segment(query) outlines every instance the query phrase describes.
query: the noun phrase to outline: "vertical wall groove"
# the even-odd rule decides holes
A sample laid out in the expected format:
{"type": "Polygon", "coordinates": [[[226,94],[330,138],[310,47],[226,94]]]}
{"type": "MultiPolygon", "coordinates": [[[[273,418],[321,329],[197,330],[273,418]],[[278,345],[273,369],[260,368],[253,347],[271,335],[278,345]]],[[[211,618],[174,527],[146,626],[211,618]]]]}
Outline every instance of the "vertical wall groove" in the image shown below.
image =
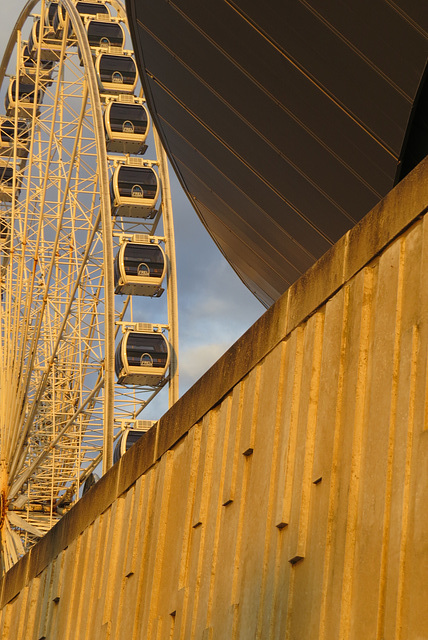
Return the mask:
{"type": "Polygon", "coordinates": [[[314,455],[315,439],[318,406],[323,339],[324,317],[324,313],[316,313],[315,319],[314,338],[312,361],[311,381],[309,391],[305,451],[303,465],[302,489],[298,530],[297,545],[292,561],[294,563],[305,557],[309,520],[309,508],[312,491],[312,468],[314,455]]]}
{"type": "Polygon", "coordinates": [[[391,508],[391,499],[396,426],[400,361],[403,302],[404,274],[406,251],[405,238],[400,241],[396,306],[395,328],[391,393],[391,406],[389,420],[388,448],[387,472],[385,498],[385,507],[383,519],[382,545],[378,607],[378,616],[376,640],[382,640],[384,635],[385,601],[390,528],[391,508]]]}
{"type": "Polygon", "coordinates": [[[300,392],[302,380],[303,358],[304,352],[303,348],[304,338],[304,327],[299,326],[296,331],[296,347],[294,368],[292,368],[293,374],[293,384],[291,396],[291,409],[288,444],[286,454],[286,461],[284,483],[284,491],[283,495],[279,494],[279,507],[277,519],[277,527],[282,528],[289,523],[291,507],[291,500],[293,484],[293,474],[295,457],[298,417],[299,412],[300,392]]]}
{"type": "Polygon", "coordinates": [[[406,559],[407,545],[409,533],[409,519],[410,485],[411,480],[413,441],[416,381],[417,359],[419,344],[419,338],[417,326],[413,328],[412,343],[410,387],[406,450],[405,469],[402,504],[402,512],[401,535],[399,561],[399,571],[397,597],[397,602],[396,631],[395,636],[396,640],[402,640],[403,636],[403,622],[404,594],[406,574],[406,559]]]}
{"type": "Polygon", "coordinates": [[[222,449],[220,475],[219,491],[218,492],[214,535],[212,549],[212,557],[210,570],[210,574],[207,578],[210,584],[209,586],[206,621],[206,626],[208,629],[211,625],[213,599],[213,594],[218,558],[218,551],[221,519],[222,515],[222,501],[226,463],[227,459],[227,445],[229,436],[230,420],[232,405],[232,397],[229,395],[225,400],[226,408],[224,437],[224,441],[222,449]]]}
{"type": "Polygon", "coordinates": [[[334,419],[334,430],[328,505],[325,550],[323,568],[322,591],[320,612],[319,635],[319,640],[328,640],[326,620],[327,610],[327,597],[329,593],[333,536],[333,532],[336,520],[336,514],[338,483],[338,473],[341,437],[342,419],[346,353],[348,346],[348,329],[349,299],[350,295],[349,286],[344,288],[342,319],[342,328],[340,336],[339,366],[337,387],[336,404],[336,409],[334,419]]]}
{"type": "Polygon", "coordinates": [[[218,410],[213,410],[204,422],[208,427],[205,455],[201,460],[199,475],[199,484],[200,504],[199,509],[195,509],[193,529],[197,529],[197,535],[199,538],[199,546],[197,556],[194,597],[192,602],[191,619],[190,638],[195,638],[199,600],[200,587],[202,579],[202,571],[205,549],[205,540],[207,533],[207,521],[208,505],[210,497],[213,470],[214,452],[216,442],[218,410]]]}
{"type": "Polygon", "coordinates": [[[366,268],[364,272],[362,304],[361,309],[359,343],[359,353],[357,367],[357,382],[356,387],[353,431],[352,454],[350,469],[350,477],[344,558],[339,640],[348,640],[350,632],[355,550],[357,534],[357,524],[360,481],[360,472],[364,423],[366,406],[367,373],[368,367],[370,339],[370,330],[372,318],[372,304],[375,275],[373,268],[366,268]]]}
{"type": "Polygon", "coordinates": [[[249,476],[252,470],[255,430],[260,394],[261,365],[257,365],[245,381],[245,385],[243,401],[243,412],[241,416],[241,422],[240,439],[238,443],[240,455],[236,464],[241,471],[242,480],[241,485],[239,511],[232,582],[231,602],[233,614],[232,639],[236,638],[239,630],[239,623],[241,615],[240,604],[240,597],[242,590],[242,557],[244,544],[246,511],[248,507],[248,502],[247,504],[249,476]]]}
{"type": "Polygon", "coordinates": [[[145,491],[144,496],[144,501],[145,511],[143,519],[143,540],[141,545],[139,558],[140,562],[139,573],[137,587],[137,596],[135,604],[135,616],[132,621],[133,625],[132,640],[137,640],[140,634],[140,626],[144,624],[145,610],[144,605],[148,596],[144,597],[144,584],[147,579],[147,567],[148,553],[152,523],[154,517],[153,513],[153,505],[155,490],[155,482],[153,471],[148,474],[144,487],[145,491]]]}
{"type": "Polygon", "coordinates": [[[164,548],[167,529],[166,527],[168,508],[170,496],[172,470],[174,455],[174,451],[167,451],[165,458],[165,468],[163,480],[162,493],[160,498],[159,515],[159,521],[156,546],[155,549],[154,570],[150,588],[150,602],[148,612],[148,625],[147,636],[148,640],[154,636],[153,632],[154,622],[156,618],[162,573],[166,569],[163,562],[164,548]]]}
{"type": "Polygon", "coordinates": [[[273,527],[275,514],[275,494],[278,471],[279,443],[279,439],[283,406],[287,349],[287,342],[285,341],[280,344],[278,382],[278,386],[276,390],[276,406],[274,416],[274,430],[272,460],[272,464],[270,474],[267,515],[265,533],[265,541],[263,553],[263,567],[260,602],[257,617],[256,640],[261,639],[264,634],[264,619],[265,625],[269,630],[269,637],[271,637],[272,629],[272,621],[267,616],[270,608],[266,605],[267,599],[266,594],[269,575],[269,571],[275,570],[272,561],[272,551],[273,543],[272,536],[277,537],[278,534],[273,527]]]}
{"type": "Polygon", "coordinates": [[[187,587],[187,578],[189,567],[189,558],[191,535],[191,522],[197,477],[197,472],[200,455],[201,439],[201,425],[197,424],[194,430],[194,437],[191,464],[188,496],[185,519],[185,523],[180,566],[179,589],[187,587]]]}

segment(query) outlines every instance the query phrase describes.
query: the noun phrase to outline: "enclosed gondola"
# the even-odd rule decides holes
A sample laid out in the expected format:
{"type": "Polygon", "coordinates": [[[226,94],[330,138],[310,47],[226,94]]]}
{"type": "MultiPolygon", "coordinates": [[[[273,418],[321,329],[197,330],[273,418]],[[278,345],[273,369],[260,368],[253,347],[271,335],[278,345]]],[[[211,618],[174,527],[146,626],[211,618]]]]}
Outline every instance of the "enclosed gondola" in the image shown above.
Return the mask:
{"type": "Polygon", "coordinates": [[[83,485],[82,494],[82,496],[86,494],[89,490],[91,488],[98,482],[100,478],[97,474],[92,472],[86,479],[83,485]]]}
{"type": "Polygon", "coordinates": [[[95,48],[99,48],[109,50],[110,47],[116,47],[119,49],[123,48],[125,41],[125,34],[122,26],[119,22],[111,21],[111,22],[92,19],[86,22],[86,30],[90,47],[95,48]]]}
{"type": "Polygon", "coordinates": [[[130,217],[153,218],[156,213],[155,209],[160,190],[159,181],[157,174],[152,167],[146,166],[141,167],[129,165],[120,165],[116,167],[112,177],[110,188],[111,195],[112,213],[122,217],[130,217]]]}
{"type": "Polygon", "coordinates": [[[59,4],[58,2],[50,2],[46,8],[45,13],[45,23],[53,32],[54,28],[54,21],[57,11],[59,4]]]}
{"type": "Polygon", "coordinates": [[[52,30],[48,27],[44,26],[44,32],[40,38],[40,17],[33,24],[28,41],[28,51],[32,59],[37,60],[38,52],[40,49],[40,59],[42,62],[59,60],[62,44],[62,39],[52,30]]]}
{"type": "MultiPolygon", "coordinates": [[[[117,441],[116,445],[114,449],[113,459],[113,463],[116,464],[119,460],[130,448],[133,445],[141,438],[148,429],[134,429],[128,427],[122,431],[117,441]]],[[[152,424],[153,426],[154,422],[152,421],[143,421],[152,424]]]]}
{"type": "Polygon", "coordinates": [[[163,292],[162,285],[166,270],[166,261],[165,254],[161,246],[154,239],[153,242],[123,242],[116,256],[114,265],[115,283],[115,294],[151,296],[159,297],[163,292]]]}
{"type": "Polygon", "coordinates": [[[16,147],[16,156],[21,158],[26,157],[27,158],[30,140],[30,129],[26,120],[20,118],[15,124],[15,120],[11,118],[0,117],[0,156],[4,157],[13,155],[16,147]]]}
{"type": "Polygon", "coordinates": [[[14,116],[16,104],[17,104],[18,117],[23,118],[31,118],[33,113],[34,103],[39,104],[41,103],[43,95],[43,91],[40,89],[36,92],[34,83],[29,81],[27,77],[21,78],[17,85],[16,79],[11,78],[6,96],[5,97],[5,105],[7,116],[14,116]]]}
{"type": "MultiPolygon", "coordinates": [[[[81,1],[76,3],[76,8],[82,19],[93,16],[100,16],[100,18],[105,19],[110,18],[110,11],[107,5],[103,2],[87,2],[81,1]]],[[[53,27],[58,36],[65,28],[67,12],[63,5],[58,5],[53,21],[53,27]]]]}
{"type": "Polygon", "coordinates": [[[97,56],[95,62],[95,66],[97,73],[100,90],[106,93],[133,93],[137,82],[137,70],[135,61],[131,54],[125,53],[117,55],[100,52],[97,56]]]}
{"type": "MultiPolygon", "coordinates": [[[[53,27],[53,31],[57,39],[62,39],[62,35],[64,31],[66,24],[67,12],[64,6],[60,4],[58,4],[53,18],[53,22],[52,27],[53,27]]],[[[69,19],[68,24],[68,30],[67,34],[69,38],[72,35],[73,29],[71,21],[69,19]]]]}
{"type": "Polygon", "coordinates": [[[0,201],[5,202],[12,202],[13,198],[17,198],[19,195],[19,191],[20,181],[16,175],[16,173],[14,178],[14,167],[6,160],[0,158],[0,201]]]}
{"type": "Polygon", "coordinates": [[[150,127],[150,120],[148,112],[144,104],[140,103],[127,104],[119,101],[112,101],[107,104],[104,114],[104,122],[105,126],[107,150],[111,152],[141,154],[145,152],[147,147],[145,143],[150,127]]]}
{"type": "MultiPolygon", "coordinates": [[[[23,79],[29,82],[35,82],[37,71],[37,61],[31,57],[27,43],[22,50],[22,66],[21,71],[23,79]]],[[[41,59],[38,73],[40,85],[44,87],[52,83],[51,75],[55,62],[52,60],[48,60],[42,61],[41,59]]]]}
{"type": "Polygon", "coordinates": [[[94,2],[82,1],[78,1],[76,4],[76,8],[82,18],[93,16],[98,16],[103,19],[111,17],[110,9],[106,3],[102,0],[94,2]]]}
{"type": "Polygon", "coordinates": [[[161,332],[126,330],[116,350],[115,363],[116,376],[119,384],[155,387],[165,378],[169,363],[169,343],[161,332]]]}

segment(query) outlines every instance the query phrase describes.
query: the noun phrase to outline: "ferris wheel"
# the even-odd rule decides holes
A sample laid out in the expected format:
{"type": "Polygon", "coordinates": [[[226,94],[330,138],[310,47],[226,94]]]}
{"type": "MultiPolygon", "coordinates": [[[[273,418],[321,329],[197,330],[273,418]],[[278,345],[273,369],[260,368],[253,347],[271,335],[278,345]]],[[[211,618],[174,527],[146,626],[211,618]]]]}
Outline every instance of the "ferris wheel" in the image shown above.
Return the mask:
{"type": "Polygon", "coordinates": [[[52,526],[94,480],[93,472],[102,464],[103,473],[152,422],[144,420],[144,408],[168,384],[170,405],[178,398],[178,330],[174,234],[167,161],[156,131],[152,129],[129,40],[124,7],[120,1],[29,0],[22,11],[8,44],[0,70],[0,83],[5,94],[5,108],[0,118],[0,519],[2,568],[6,570],[52,526]],[[157,298],[166,301],[157,309],[157,298]]]}

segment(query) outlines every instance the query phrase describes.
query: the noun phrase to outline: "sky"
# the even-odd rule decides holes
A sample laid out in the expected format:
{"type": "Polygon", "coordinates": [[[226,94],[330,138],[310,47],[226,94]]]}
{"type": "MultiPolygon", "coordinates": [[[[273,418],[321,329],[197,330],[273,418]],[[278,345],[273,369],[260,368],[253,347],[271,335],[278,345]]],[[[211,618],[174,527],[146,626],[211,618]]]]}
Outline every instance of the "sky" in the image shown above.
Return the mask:
{"type": "MultiPolygon", "coordinates": [[[[175,232],[178,288],[180,395],[184,393],[255,321],[266,310],[243,284],[217,248],[195,213],[172,170],[170,169],[175,232]]],[[[0,51],[2,56],[15,22],[25,3],[21,0],[0,0],[0,51]]],[[[167,393],[165,389],[147,408],[141,417],[148,419],[157,419],[168,409],[167,393]]],[[[156,300],[141,300],[141,308],[144,322],[159,322],[158,318],[152,316],[156,300]]],[[[4,104],[0,103],[0,114],[4,104]]]]}

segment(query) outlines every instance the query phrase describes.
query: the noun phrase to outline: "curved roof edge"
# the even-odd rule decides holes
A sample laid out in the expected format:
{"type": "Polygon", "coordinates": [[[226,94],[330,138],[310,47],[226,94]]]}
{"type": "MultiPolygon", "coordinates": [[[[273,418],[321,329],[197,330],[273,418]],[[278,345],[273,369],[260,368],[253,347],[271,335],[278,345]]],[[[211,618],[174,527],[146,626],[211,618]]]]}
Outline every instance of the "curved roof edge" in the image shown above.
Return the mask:
{"type": "Polygon", "coordinates": [[[214,0],[207,6],[193,0],[182,0],[176,3],[126,0],[130,29],[145,96],[155,124],[175,172],[193,207],[219,248],[244,283],[265,306],[269,306],[402,178],[428,151],[428,84],[426,80],[428,51],[428,7],[416,9],[409,0],[393,3],[373,0],[367,13],[364,3],[351,0],[333,9],[318,0],[280,4],[273,2],[263,8],[254,0],[229,3],[214,0]]]}

